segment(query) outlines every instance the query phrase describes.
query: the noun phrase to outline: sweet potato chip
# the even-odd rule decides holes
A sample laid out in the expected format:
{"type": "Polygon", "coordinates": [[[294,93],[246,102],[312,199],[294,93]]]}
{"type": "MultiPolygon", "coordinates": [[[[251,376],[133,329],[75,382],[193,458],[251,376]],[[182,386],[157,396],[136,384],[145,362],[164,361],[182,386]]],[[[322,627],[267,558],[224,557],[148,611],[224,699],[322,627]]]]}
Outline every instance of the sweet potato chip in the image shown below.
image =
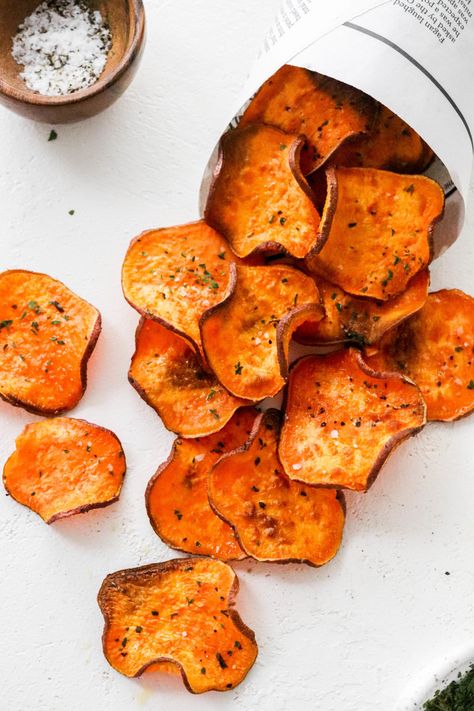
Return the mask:
{"type": "Polygon", "coordinates": [[[271,252],[285,251],[295,257],[302,258],[318,245],[320,216],[313,202],[313,195],[299,168],[299,157],[304,138],[293,135],[289,135],[273,127],[255,125],[231,131],[223,136],[220,146],[220,155],[205,209],[205,219],[227,239],[233,251],[240,257],[245,257],[256,251],[271,252]]]}
{"type": "Polygon", "coordinates": [[[406,290],[389,301],[358,298],[346,293],[337,286],[321,279],[317,281],[326,315],[321,321],[315,323],[305,322],[294,334],[294,339],[302,344],[317,345],[347,341],[354,341],[362,345],[377,343],[384,333],[423,307],[427,298],[429,286],[429,270],[423,270],[414,276],[407,286],[406,290]]]}
{"type": "Polygon", "coordinates": [[[199,328],[199,320],[204,311],[223,300],[226,296],[230,277],[229,271],[232,260],[232,254],[222,237],[203,221],[195,223],[145,232],[132,242],[123,263],[122,281],[125,298],[142,315],[156,321],[186,339],[198,355],[201,351],[199,328]]]}
{"type": "Polygon", "coordinates": [[[298,361],[290,373],[286,409],[286,419],[281,433],[279,455],[286,474],[291,478],[315,486],[330,486],[361,491],[369,488],[387,457],[397,444],[422,428],[426,421],[426,407],[418,386],[396,373],[375,372],[364,363],[358,351],[349,349],[323,356],[309,356],[298,361]]]}
{"type": "Polygon", "coordinates": [[[274,396],[283,387],[287,375],[288,345],[290,336],[296,326],[301,324],[301,313],[305,321],[312,310],[315,318],[322,318],[324,312],[319,303],[319,293],[313,280],[299,271],[288,266],[278,265],[265,267],[235,267],[237,275],[233,290],[225,301],[204,315],[201,322],[202,341],[208,363],[223,386],[236,396],[255,401],[274,396]]]}
{"type": "Polygon", "coordinates": [[[87,381],[87,363],[93,351],[101,329],[101,318],[98,310],[76,295],[60,282],[46,275],[22,270],[13,270],[0,273],[0,396],[12,405],[19,406],[35,414],[56,415],[73,408],[83,396],[87,381]]]}
{"type": "Polygon", "coordinates": [[[380,344],[378,353],[366,359],[370,367],[399,371],[417,383],[427,404],[428,420],[453,421],[472,412],[474,408],[474,299],[458,289],[440,291],[430,294],[424,307],[415,315],[385,335],[380,344]]]}
{"type": "Polygon", "coordinates": [[[19,503],[26,506],[39,515],[49,525],[57,520],[106,506],[118,500],[126,468],[125,456],[120,442],[114,433],[104,428],[81,420],[62,417],[27,425],[16,441],[16,449],[5,464],[3,478],[6,490],[19,503]]]}
{"type": "Polygon", "coordinates": [[[253,408],[245,408],[238,411],[230,421],[220,432],[201,439],[189,440],[176,439],[170,457],[158,470],[148,485],[146,493],[147,512],[155,532],[171,547],[189,553],[208,555],[225,560],[240,559],[245,557],[230,527],[214,514],[209,504],[207,494],[207,479],[212,466],[222,454],[244,444],[248,438],[257,413],[253,408]]]}
{"type": "Polygon", "coordinates": [[[362,92],[348,85],[326,76],[301,68],[289,65],[285,65],[261,87],[242,117],[240,125],[245,126],[252,123],[263,123],[275,126],[289,133],[304,134],[308,140],[302,155],[302,169],[304,174],[308,174],[322,165],[342,143],[371,130],[377,113],[377,103],[362,92]]]}
{"type": "Polygon", "coordinates": [[[344,504],[340,499],[340,494],[333,489],[309,487],[292,481],[284,474],[277,453],[280,427],[280,413],[275,410],[269,410],[257,418],[250,439],[245,445],[222,457],[214,466],[209,479],[209,497],[211,504],[218,514],[233,527],[242,547],[248,555],[260,561],[301,562],[316,566],[324,565],[335,556],[341,543],[345,517],[344,504]]]}
{"type": "Polygon", "coordinates": [[[391,299],[405,290],[410,279],[429,264],[432,258],[432,234],[435,224],[442,216],[444,205],[444,194],[438,183],[424,176],[408,176],[374,169],[354,168],[341,168],[328,170],[328,182],[337,186],[329,195],[334,209],[327,208],[320,230],[327,236],[320,254],[310,255],[307,261],[309,269],[318,275],[338,285],[347,292],[355,295],[385,300],[391,299]]]}
{"type": "Polygon", "coordinates": [[[243,680],[255,661],[258,650],[254,634],[243,622],[234,607],[238,588],[238,579],[231,567],[225,563],[209,559],[186,558],[117,572],[106,577],[99,591],[98,600],[105,622],[103,637],[103,650],[108,661],[115,670],[129,677],[137,677],[150,667],[163,663],[172,663],[179,669],[186,687],[194,694],[213,690],[224,691],[234,688],[243,680]]]}
{"type": "Polygon", "coordinates": [[[370,134],[346,143],[338,149],[331,159],[331,164],[337,166],[375,168],[404,173],[422,173],[433,158],[433,153],[420,136],[405,122],[385,106],[381,106],[373,129],[370,134]]]}
{"type": "Polygon", "coordinates": [[[142,318],[136,332],[136,349],[129,372],[129,380],[144,400],[159,414],[167,428],[183,437],[201,437],[209,435],[222,429],[238,408],[249,403],[229,394],[218,382],[214,376],[203,369],[195,353],[183,339],[157,322],[142,318]]]}

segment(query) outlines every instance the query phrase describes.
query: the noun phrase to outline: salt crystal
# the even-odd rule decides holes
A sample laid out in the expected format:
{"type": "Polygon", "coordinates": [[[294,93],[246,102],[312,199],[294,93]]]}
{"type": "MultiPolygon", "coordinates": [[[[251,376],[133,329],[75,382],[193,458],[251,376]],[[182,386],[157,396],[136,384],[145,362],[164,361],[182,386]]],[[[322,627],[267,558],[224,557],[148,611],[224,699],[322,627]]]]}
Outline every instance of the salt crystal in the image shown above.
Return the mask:
{"type": "Polygon", "coordinates": [[[303,465],[300,463],[295,463],[297,464],[293,464],[292,468],[296,471],[297,471],[301,470],[303,465]]]}
{"type": "Polygon", "coordinates": [[[93,11],[84,0],[49,0],[40,4],[20,25],[12,43],[12,55],[16,62],[24,67],[20,75],[30,90],[46,96],[61,96],[89,87],[97,81],[104,70],[112,43],[110,30],[99,11],[93,11]]]}
{"type": "Polygon", "coordinates": [[[205,454],[200,454],[195,456],[195,460],[196,462],[200,462],[204,460],[205,454]]]}
{"type": "Polygon", "coordinates": [[[335,439],[339,437],[339,435],[338,431],[334,429],[334,430],[331,431],[330,436],[335,439]]]}

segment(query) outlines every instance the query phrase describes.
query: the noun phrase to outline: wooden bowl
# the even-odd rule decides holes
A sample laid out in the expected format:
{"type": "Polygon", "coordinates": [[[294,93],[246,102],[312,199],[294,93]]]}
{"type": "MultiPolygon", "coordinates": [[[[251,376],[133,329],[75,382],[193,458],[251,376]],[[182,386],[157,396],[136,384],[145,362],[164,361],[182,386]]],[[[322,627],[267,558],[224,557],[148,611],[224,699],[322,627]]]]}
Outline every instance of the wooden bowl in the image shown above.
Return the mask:
{"type": "Polygon", "coordinates": [[[128,87],[138,67],[139,60],[144,43],[145,29],[145,15],[142,0],[91,0],[90,5],[93,9],[98,9],[109,25],[112,36],[112,46],[105,69],[98,81],[88,88],[67,95],[54,97],[44,96],[30,90],[19,76],[23,67],[17,64],[11,54],[12,40],[20,23],[40,5],[40,0],[0,0],[0,103],[22,115],[35,120],[50,123],[72,123],[92,116],[109,107],[128,87]]]}

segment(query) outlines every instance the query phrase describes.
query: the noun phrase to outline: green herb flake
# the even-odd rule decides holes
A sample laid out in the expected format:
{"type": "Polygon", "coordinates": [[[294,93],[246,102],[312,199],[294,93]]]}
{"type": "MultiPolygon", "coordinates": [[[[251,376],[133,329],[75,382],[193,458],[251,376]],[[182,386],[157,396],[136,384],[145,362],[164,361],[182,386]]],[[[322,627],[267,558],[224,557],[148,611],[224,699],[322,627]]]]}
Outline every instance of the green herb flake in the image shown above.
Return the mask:
{"type": "Polygon", "coordinates": [[[220,253],[219,252],[218,257],[219,259],[224,260],[226,259],[226,252],[224,251],[220,253]]]}
{"type": "Polygon", "coordinates": [[[474,665],[463,675],[459,674],[457,679],[454,680],[443,689],[437,691],[432,699],[426,701],[422,707],[424,711],[471,711],[474,707],[474,665]]]}
{"type": "Polygon", "coordinates": [[[209,409],[209,413],[212,414],[215,419],[218,420],[220,419],[220,416],[217,410],[215,409],[209,409]]]}
{"type": "Polygon", "coordinates": [[[413,184],[411,184],[404,188],[404,191],[410,194],[413,194],[415,190],[415,188],[413,184]]]}
{"type": "Polygon", "coordinates": [[[343,308],[342,304],[338,302],[336,303],[336,307],[338,311],[338,312],[342,312],[343,308]]]}
{"type": "Polygon", "coordinates": [[[268,221],[270,223],[268,224],[272,224],[275,220],[276,218],[275,214],[272,214],[268,221]]]}
{"type": "Polygon", "coordinates": [[[0,330],[4,328],[6,328],[10,327],[13,323],[13,321],[11,320],[4,320],[0,322],[0,330]]]}
{"type": "Polygon", "coordinates": [[[240,376],[243,370],[243,367],[239,360],[235,365],[235,374],[240,376]]]}
{"type": "Polygon", "coordinates": [[[71,217],[72,216],[75,214],[75,210],[73,209],[72,209],[68,211],[68,213],[71,217]]]}
{"type": "Polygon", "coordinates": [[[139,634],[141,633],[143,629],[142,626],[137,626],[135,629],[135,631],[139,634]]]}
{"type": "Polygon", "coordinates": [[[178,518],[176,519],[181,520],[183,516],[183,514],[178,510],[174,510],[174,515],[178,518]]]}
{"type": "Polygon", "coordinates": [[[470,390],[474,390],[474,381],[472,378],[467,386],[467,389],[470,390]]]}
{"type": "Polygon", "coordinates": [[[49,142],[55,141],[58,137],[58,135],[57,133],[53,128],[50,132],[48,139],[48,143],[49,142]]]}

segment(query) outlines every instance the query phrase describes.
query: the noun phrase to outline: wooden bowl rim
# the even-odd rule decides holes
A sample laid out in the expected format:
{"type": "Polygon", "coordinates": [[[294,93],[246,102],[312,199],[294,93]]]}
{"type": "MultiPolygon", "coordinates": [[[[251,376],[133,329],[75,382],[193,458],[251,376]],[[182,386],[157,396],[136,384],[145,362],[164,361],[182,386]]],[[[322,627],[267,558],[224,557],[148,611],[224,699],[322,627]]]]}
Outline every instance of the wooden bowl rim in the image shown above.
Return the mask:
{"type": "Polygon", "coordinates": [[[128,0],[134,20],[134,33],[124,54],[120,61],[112,72],[89,87],[66,95],[50,97],[33,92],[25,86],[25,90],[19,90],[8,84],[0,77],[0,93],[25,105],[42,107],[63,106],[77,104],[101,93],[111,87],[127,70],[133,62],[140,49],[144,39],[145,27],[145,13],[143,0],[128,0]]]}

